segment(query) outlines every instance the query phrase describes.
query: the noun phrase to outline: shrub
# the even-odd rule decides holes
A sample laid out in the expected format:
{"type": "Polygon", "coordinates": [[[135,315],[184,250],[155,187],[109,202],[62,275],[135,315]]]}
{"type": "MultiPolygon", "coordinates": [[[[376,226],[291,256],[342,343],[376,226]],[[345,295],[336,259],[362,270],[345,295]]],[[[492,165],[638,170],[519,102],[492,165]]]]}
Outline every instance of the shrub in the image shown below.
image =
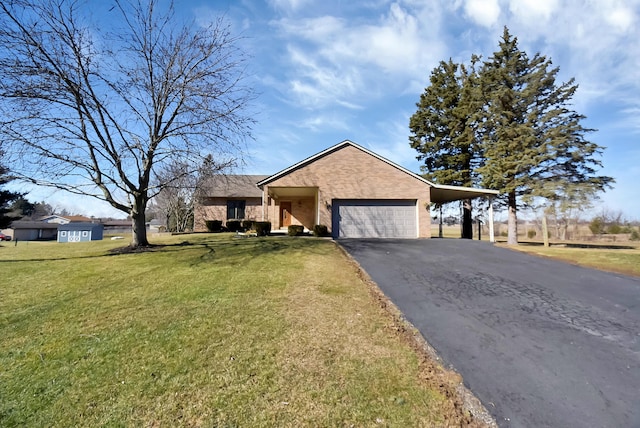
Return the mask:
{"type": "Polygon", "coordinates": [[[325,225],[319,224],[314,226],[313,231],[314,236],[318,237],[322,237],[329,236],[328,229],[329,228],[325,225]]]}
{"type": "Polygon", "coordinates": [[[534,230],[528,230],[527,233],[528,238],[531,239],[535,237],[536,235],[536,231],[534,230]]]}
{"type": "Polygon", "coordinates": [[[629,239],[632,241],[639,241],[640,239],[640,234],[638,231],[638,230],[633,229],[630,235],[629,239]]]}
{"type": "Polygon", "coordinates": [[[250,220],[244,220],[241,222],[242,228],[242,230],[246,231],[249,230],[253,229],[253,227],[254,221],[250,220]]]}
{"type": "Polygon", "coordinates": [[[614,224],[616,223],[612,224],[607,228],[607,233],[612,234],[618,234],[623,233],[622,228],[619,224],[614,224]]]}
{"type": "Polygon", "coordinates": [[[209,232],[221,232],[222,230],[222,221],[220,220],[206,220],[205,223],[206,227],[209,232]]]}
{"type": "Polygon", "coordinates": [[[304,231],[304,227],[301,225],[291,225],[289,226],[288,227],[288,235],[291,236],[300,236],[302,235],[304,231]]]}
{"type": "Polygon", "coordinates": [[[232,232],[237,232],[241,231],[242,227],[241,221],[239,220],[228,220],[226,224],[227,229],[232,232]]]}
{"type": "Polygon", "coordinates": [[[603,234],[605,231],[605,225],[604,221],[602,217],[596,217],[594,218],[593,218],[589,225],[589,228],[594,235],[599,234],[603,234]]]}
{"type": "Polygon", "coordinates": [[[258,236],[267,236],[271,231],[271,224],[270,222],[262,221],[256,221],[254,225],[256,232],[258,236]]]}

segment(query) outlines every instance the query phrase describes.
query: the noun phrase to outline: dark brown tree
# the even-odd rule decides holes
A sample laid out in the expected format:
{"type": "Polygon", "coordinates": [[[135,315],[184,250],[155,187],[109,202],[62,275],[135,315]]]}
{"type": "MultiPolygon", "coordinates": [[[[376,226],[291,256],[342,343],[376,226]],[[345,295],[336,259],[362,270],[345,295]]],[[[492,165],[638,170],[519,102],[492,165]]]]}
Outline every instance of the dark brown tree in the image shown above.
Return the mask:
{"type": "Polygon", "coordinates": [[[220,18],[207,27],[177,21],[172,7],[162,11],[157,0],[115,0],[109,3],[86,3],[70,0],[7,0],[0,3],[0,136],[11,159],[12,170],[19,179],[101,199],[132,217],[132,247],[148,245],[145,226],[145,211],[148,201],[171,183],[154,179],[154,170],[179,162],[195,171],[209,155],[221,164],[226,164],[243,156],[246,139],[251,137],[252,118],[247,109],[255,94],[245,84],[246,57],[240,48],[239,38],[232,35],[229,26],[220,18]]]}

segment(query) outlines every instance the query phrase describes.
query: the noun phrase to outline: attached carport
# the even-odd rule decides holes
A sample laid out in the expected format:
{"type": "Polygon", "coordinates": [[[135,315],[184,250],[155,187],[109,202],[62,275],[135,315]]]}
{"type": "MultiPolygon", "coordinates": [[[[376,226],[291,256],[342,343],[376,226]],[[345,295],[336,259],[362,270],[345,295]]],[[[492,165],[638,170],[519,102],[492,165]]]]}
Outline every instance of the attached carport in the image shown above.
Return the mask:
{"type": "MultiPolygon", "coordinates": [[[[488,199],[488,215],[489,237],[490,242],[495,242],[493,214],[493,198],[500,193],[496,190],[458,186],[442,185],[431,183],[431,203],[440,205],[451,202],[463,200],[469,200],[481,197],[484,197],[488,199]]],[[[442,221],[442,217],[440,214],[440,221],[442,221]]]]}

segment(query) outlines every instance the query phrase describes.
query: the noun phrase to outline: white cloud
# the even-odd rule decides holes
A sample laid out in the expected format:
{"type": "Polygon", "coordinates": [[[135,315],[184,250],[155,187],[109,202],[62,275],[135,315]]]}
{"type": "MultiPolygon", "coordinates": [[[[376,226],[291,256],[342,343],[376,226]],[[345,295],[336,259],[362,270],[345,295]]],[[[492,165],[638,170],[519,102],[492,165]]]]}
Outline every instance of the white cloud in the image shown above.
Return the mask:
{"type": "Polygon", "coordinates": [[[608,22],[615,31],[623,33],[627,32],[633,25],[635,20],[635,16],[632,9],[624,5],[618,5],[613,8],[609,10],[605,16],[606,21],[608,22]]]}
{"type": "Polygon", "coordinates": [[[296,77],[291,80],[289,86],[297,101],[303,106],[309,108],[315,108],[330,104],[335,104],[350,108],[358,108],[357,104],[350,101],[352,97],[362,86],[362,80],[358,69],[346,66],[337,68],[329,64],[322,64],[318,58],[308,54],[300,49],[288,47],[290,59],[297,69],[296,77]]]}
{"type": "Polygon", "coordinates": [[[361,99],[370,99],[389,92],[404,93],[412,81],[423,77],[444,55],[444,44],[439,37],[440,8],[429,4],[420,10],[392,2],[385,14],[356,23],[330,16],[310,18],[285,18],[272,22],[288,44],[289,74],[291,78],[289,88],[297,101],[306,107],[321,107],[334,102],[349,108],[358,108],[361,99]]]}
{"type": "Polygon", "coordinates": [[[288,13],[297,11],[301,9],[305,5],[310,3],[310,0],[267,0],[268,4],[273,8],[280,11],[288,13]]]}
{"type": "Polygon", "coordinates": [[[495,25],[500,15],[500,6],[497,0],[465,0],[464,9],[466,16],[477,24],[486,27],[491,27],[495,25]]]}
{"type": "Polygon", "coordinates": [[[558,0],[511,0],[509,3],[509,10],[519,19],[525,21],[529,21],[538,25],[541,20],[547,21],[558,8],[558,0]]]}
{"type": "MultiPolygon", "coordinates": [[[[640,43],[640,28],[637,24],[640,13],[640,0],[612,0],[605,2],[593,0],[504,0],[510,6],[504,10],[503,20],[513,35],[518,37],[520,47],[532,55],[538,52],[552,59],[555,65],[560,67],[560,79],[565,80],[574,76],[580,87],[574,100],[580,112],[589,113],[584,110],[606,102],[622,105],[628,93],[636,93],[640,88],[640,43]]],[[[497,46],[497,38],[493,43],[492,52],[497,46]]]]}

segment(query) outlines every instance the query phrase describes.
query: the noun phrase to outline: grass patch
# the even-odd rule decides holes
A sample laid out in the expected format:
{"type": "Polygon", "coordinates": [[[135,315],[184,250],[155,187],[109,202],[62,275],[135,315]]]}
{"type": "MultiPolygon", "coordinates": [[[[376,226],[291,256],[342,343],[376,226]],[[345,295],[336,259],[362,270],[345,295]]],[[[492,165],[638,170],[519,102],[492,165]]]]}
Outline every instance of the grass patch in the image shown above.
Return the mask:
{"type": "Polygon", "coordinates": [[[553,245],[549,247],[545,247],[541,245],[517,245],[519,246],[509,248],[535,255],[554,258],[574,264],[606,271],[634,276],[640,276],[640,248],[613,249],[609,248],[573,248],[567,245],[566,247],[553,245]]]}
{"type": "Polygon", "coordinates": [[[3,280],[0,286],[0,426],[446,426],[476,423],[461,408],[454,392],[458,379],[440,368],[410,345],[400,327],[374,297],[347,258],[329,241],[310,238],[262,238],[235,240],[229,234],[164,237],[153,251],[124,255],[110,251],[128,242],[106,241],[71,244],[32,242],[0,247],[3,280]]]}

